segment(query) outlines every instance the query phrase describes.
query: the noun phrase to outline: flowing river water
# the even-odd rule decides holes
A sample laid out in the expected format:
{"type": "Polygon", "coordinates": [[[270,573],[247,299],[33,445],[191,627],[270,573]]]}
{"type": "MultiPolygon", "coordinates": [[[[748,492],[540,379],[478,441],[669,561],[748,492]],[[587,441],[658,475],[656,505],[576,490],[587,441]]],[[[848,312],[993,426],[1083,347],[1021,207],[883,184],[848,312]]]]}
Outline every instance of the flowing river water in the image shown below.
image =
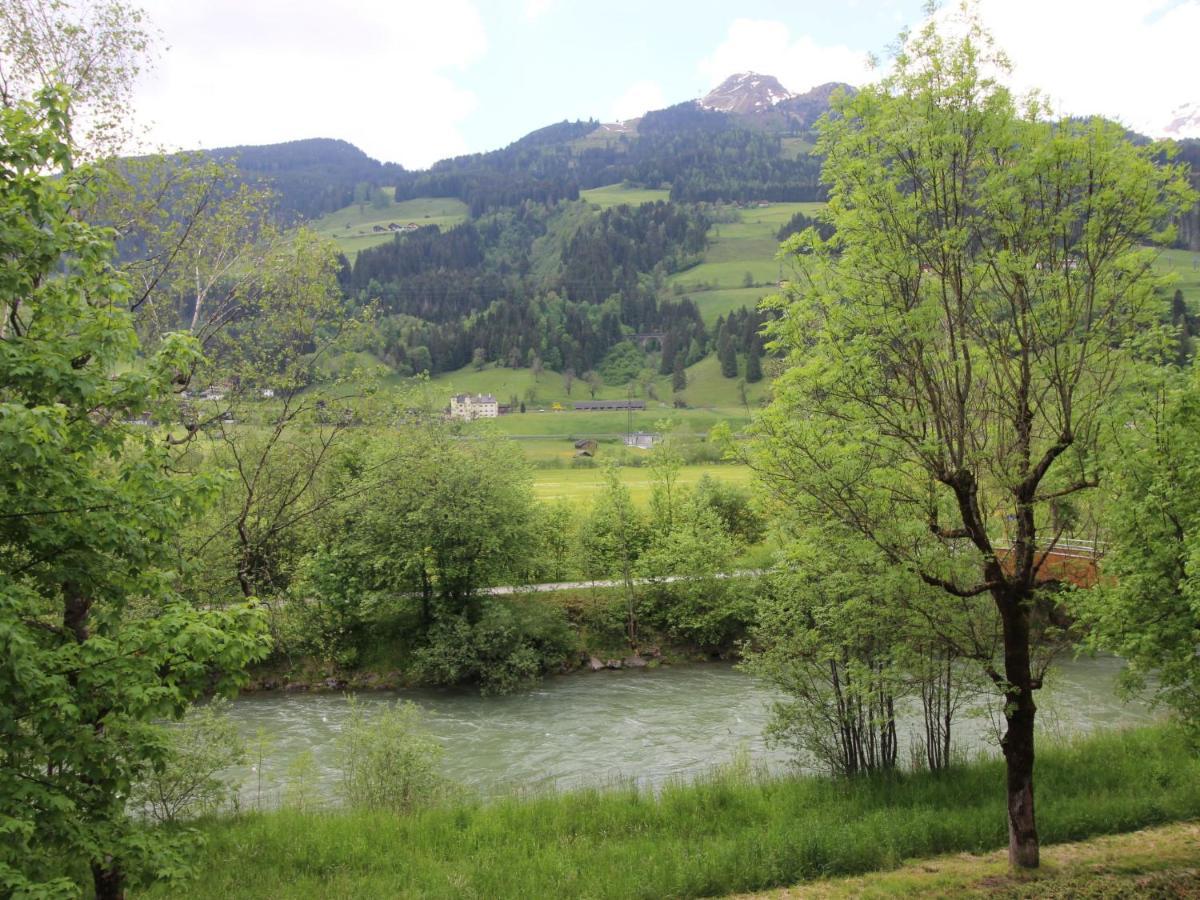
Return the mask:
{"type": "MultiPolygon", "coordinates": [[[[511,696],[483,698],[473,691],[420,689],[360,694],[359,701],[367,707],[407,699],[423,707],[428,726],[444,747],[443,769],[448,777],[486,796],[517,790],[561,789],[626,781],[653,786],[672,778],[691,778],[745,753],[753,764],[779,772],[797,764],[794,752],[768,747],[763,736],[777,693],[726,664],[701,664],[646,670],[606,671],[548,678],[535,690],[511,696]]],[[[336,737],[347,712],[347,698],[337,694],[250,694],[231,702],[230,713],[252,746],[252,762],[230,774],[242,781],[242,805],[275,805],[289,779],[300,778],[298,760],[309,761],[307,777],[318,795],[332,797],[337,777],[336,737]]],[[[1151,722],[1156,716],[1144,704],[1122,702],[1114,688],[1121,661],[1101,656],[1057,663],[1038,698],[1041,734],[1054,737],[1151,722]]],[[[997,750],[991,718],[981,710],[955,724],[957,743],[966,754],[997,750]]],[[[907,760],[908,730],[917,723],[911,718],[901,723],[901,755],[907,760]]]]}

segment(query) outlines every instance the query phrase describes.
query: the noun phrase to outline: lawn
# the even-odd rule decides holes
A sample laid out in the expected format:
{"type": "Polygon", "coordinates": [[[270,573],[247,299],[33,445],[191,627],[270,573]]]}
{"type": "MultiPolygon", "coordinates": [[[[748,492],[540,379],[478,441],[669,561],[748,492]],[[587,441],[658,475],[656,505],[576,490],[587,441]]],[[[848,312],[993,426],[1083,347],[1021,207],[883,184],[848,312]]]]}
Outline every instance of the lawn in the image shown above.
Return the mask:
{"type": "MultiPolygon", "coordinates": [[[[590,503],[604,485],[604,470],[599,466],[586,468],[538,469],[534,475],[534,492],[539,500],[564,500],[574,503],[590,503]]],[[[705,476],[727,483],[744,486],[750,485],[752,469],[740,465],[707,464],[683,466],[680,472],[678,485],[693,486],[705,476]]],[[[638,467],[624,467],[617,470],[623,483],[628,487],[634,502],[641,506],[649,504],[654,473],[648,466],[638,467]]]]}
{"type": "Polygon", "coordinates": [[[587,190],[580,192],[580,198],[603,209],[622,204],[636,205],[649,202],[669,200],[670,191],[666,189],[650,189],[631,186],[620,183],[587,190]]]}

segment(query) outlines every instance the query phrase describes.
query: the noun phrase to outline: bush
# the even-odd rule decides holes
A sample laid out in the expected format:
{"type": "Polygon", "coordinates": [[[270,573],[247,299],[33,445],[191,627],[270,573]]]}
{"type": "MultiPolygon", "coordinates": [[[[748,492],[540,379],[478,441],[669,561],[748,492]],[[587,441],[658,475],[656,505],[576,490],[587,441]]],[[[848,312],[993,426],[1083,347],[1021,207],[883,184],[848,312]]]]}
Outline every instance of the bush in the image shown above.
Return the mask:
{"type": "Polygon", "coordinates": [[[438,767],[443,748],[424,726],[420,708],[413,703],[407,702],[385,706],[381,712],[371,715],[351,696],[350,713],[337,740],[342,780],[338,790],[349,807],[405,812],[435,804],[451,794],[451,784],[441,774],[438,767]]]}
{"type": "Polygon", "coordinates": [[[228,703],[223,700],[216,700],[206,705],[192,708],[178,725],[166,728],[167,751],[163,760],[149,776],[135,786],[130,795],[130,805],[148,818],[161,823],[172,822],[216,811],[230,803],[236,793],[236,787],[219,777],[220,772],[245,760],[246,747],[227,713],[228,703]]]}
{"type": "Polygon", "coordinates": [[[427,644],[416,652],[415,674],[423,681],[434,684],[478,683],[483,694],[510,693],[537,681],[545,672],[558,665],[576,649],[575,638],[561,608],[534,599],[530,600],[492,600],[487,604],[478,620],[473,623],[463,616],[443,616],[429,629],[427,644]]]}

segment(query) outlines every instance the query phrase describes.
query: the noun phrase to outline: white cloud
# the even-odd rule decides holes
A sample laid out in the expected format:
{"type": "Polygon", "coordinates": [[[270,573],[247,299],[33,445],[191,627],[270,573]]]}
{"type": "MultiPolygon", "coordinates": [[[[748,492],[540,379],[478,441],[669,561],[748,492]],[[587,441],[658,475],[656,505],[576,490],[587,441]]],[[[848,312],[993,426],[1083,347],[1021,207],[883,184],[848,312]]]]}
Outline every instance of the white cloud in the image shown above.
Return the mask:
{"type": "Polygon", "coordinates": [[[633,83],[617,98],[612,103],[609,109],[607,121],[622,121],[638,117],[649,111],[665,108],[668,104],[661,85],[654,81],[643,80],[633,83]]]}
{"type": "Polygon", "coordinates": [[[1100,114],[1120,119],[1125,124],[1157,135],[1166,123],[1171,110],[1187,102],[1200,101],[1195,76],[1195,44],[1200,31],[1200,0],[1125,0],[1100,4],[1090,0],[979,0],[981,17],[1014,66],[1009,82],[1018,91],[1038,88],[1049,98],[1057,113],[1077,115],[1100,114]]]}
{"type": "Polygon", "coordinates": [[[155,69],[145,78],[135,102],[141,119],[152,123],[151,138],[171,149],[266,143],[309,137],[336,137],[350,141],[374,157],[416,167],[467,150],[458,126],[476,105],[475,95],[455,84],[454,73],[482,58],[488,45],[481,16],[470,0],[442,0],[438,4],[396,3],[385,0],[344,0],[337,4],[308,0],[215,0],[185,4],[164,0],[145,0],[147,9],[169,48],[155,69]]]}
{"type": "Polygon", "coordinates": [[[524,14],[526,18],[531,21],[540,18],[551,10],[557,0],[524,0],[524,14]]]}
{"type": "Polygon", "coordinates": [[[773,20],[736,19],[730,26],[725,39],[712,54],[699,62],[698,69],[712,87],[734,73],[752,71],[775,76],[788,90],[799,93],[826,82],[835,81],[861,84],[872,78],[865,51],[854,49],[843,44],[821,45],[804,33],[793,38],[788,24],[773,20]]]}

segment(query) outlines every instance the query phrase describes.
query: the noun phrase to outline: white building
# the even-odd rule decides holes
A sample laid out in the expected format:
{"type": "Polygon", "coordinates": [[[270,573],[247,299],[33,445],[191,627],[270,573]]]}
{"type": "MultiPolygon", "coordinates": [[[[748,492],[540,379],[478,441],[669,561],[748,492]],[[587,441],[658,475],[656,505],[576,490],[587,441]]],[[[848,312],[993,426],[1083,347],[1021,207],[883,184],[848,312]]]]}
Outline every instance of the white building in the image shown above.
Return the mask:
{"type": "Polygon", "coordinates": [[[499,416],[499,404],[495,397],[489,394],[472,395],[468,394],[460,394],[452,397],[450,403],[450,417],[469,421],[480,418],[494,418],[499,416]]]}

